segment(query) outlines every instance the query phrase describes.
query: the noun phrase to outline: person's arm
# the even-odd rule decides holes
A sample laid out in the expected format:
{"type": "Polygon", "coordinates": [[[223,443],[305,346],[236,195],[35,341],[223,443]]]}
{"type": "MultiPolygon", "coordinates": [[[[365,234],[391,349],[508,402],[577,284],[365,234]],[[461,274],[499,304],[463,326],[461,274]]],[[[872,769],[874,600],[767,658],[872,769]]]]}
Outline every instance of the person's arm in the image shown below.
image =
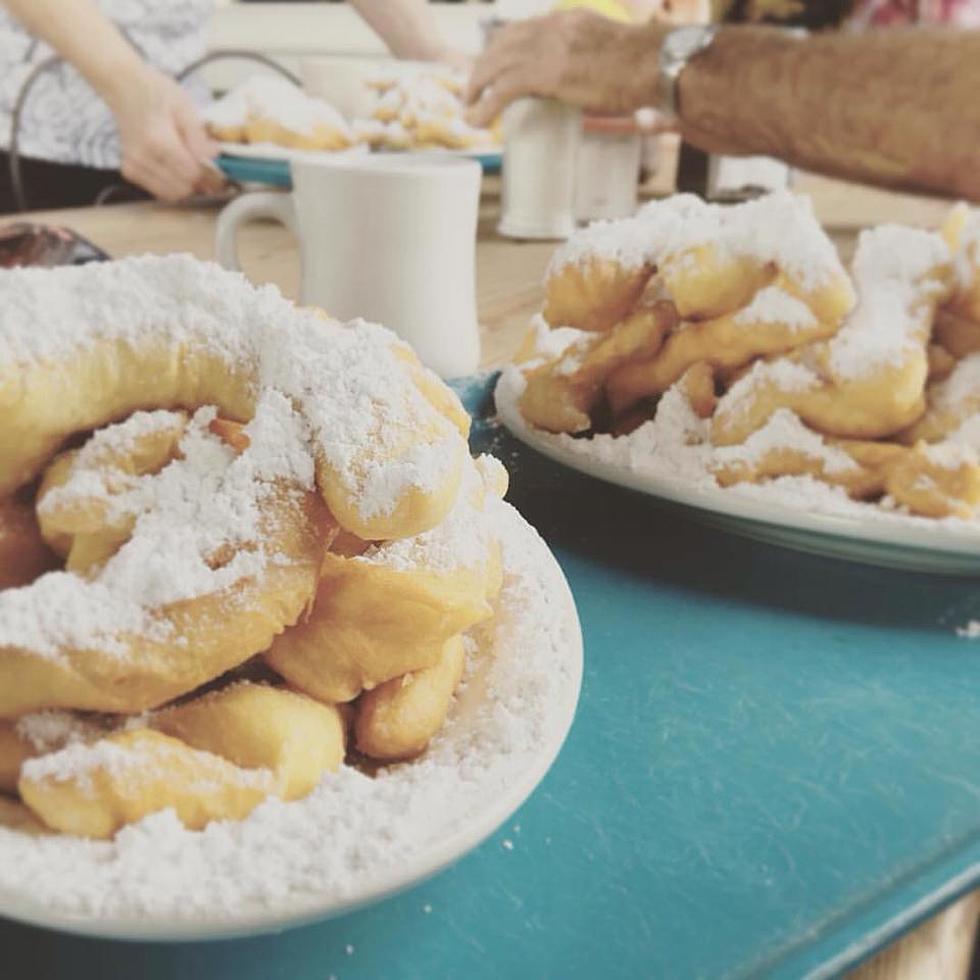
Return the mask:
{"type": "Polygon", "coordinates": [[[104,99],[116,118],[122,150],[122,171],[125,177],[161,198],[171,200],[182,199],[198,189],[215,189],[222,181],[208,163],[218,149],[207,136],[193,103],[176,82],[146,63],[92,0],[0,0],[15,18],[34,36],[43,40],[79,71],[100,97],[104,99]]]}
{"type": "MultiPolygon", "coordinates": [[[[917,188],[980,201],[980,32],[912,29],[862,33],[836,33],[797,38],[772,27],[737,26],[721,30],[710,48],[693,58],[679,79],[680,126],[686,140],[717,153],[771,155],[822,173],[891,186],[917,188]]],[[[484,123],[514,99],[528,95],[554,97],[596,111],[624,111],[658,103],[657,57],[667,26],[655,23],[630,28],[587,14],[572,12],[517,23],[500,31],[476,66],[470,86],[471,122],[484,123]]]]}
{"type": "Polygon", "coordinates": [[[471,60],[450,46],[441,35],[434,15],[427,0],[350,0],[351,4],[368,24],[380,37],[395,57],[423,61],[439,61],[459,67],[466,66],[471,60]]]}

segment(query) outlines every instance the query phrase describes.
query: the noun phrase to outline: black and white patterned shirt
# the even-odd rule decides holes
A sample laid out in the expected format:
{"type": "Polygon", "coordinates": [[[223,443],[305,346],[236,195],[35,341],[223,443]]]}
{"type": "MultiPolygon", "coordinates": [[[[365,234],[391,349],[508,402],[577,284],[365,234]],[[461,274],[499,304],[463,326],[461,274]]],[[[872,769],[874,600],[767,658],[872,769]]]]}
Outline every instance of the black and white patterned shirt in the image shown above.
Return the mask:
{"type": "MultiPolygon", "coordinates": [[[[73,67],[62,62],[42,73],[33,84],[23,109],[18,144],[21,156],[63,163],[115,169],[120,165],[120,152],[115,121],[107,106],[73,67]]],[[[215,0],[98,0],[102,10],[121,29],[149,63],[173,76],[205,53],[208,27],[215,0]]],[[[21,88],[34,66],[52,56],[51,48],[31,37],[13,17],[0,8],[0,149],[10,146],[12,114],[21,88]]],[[[192,92],[201,99],[205,95],[199,82],[192,92]]]]}

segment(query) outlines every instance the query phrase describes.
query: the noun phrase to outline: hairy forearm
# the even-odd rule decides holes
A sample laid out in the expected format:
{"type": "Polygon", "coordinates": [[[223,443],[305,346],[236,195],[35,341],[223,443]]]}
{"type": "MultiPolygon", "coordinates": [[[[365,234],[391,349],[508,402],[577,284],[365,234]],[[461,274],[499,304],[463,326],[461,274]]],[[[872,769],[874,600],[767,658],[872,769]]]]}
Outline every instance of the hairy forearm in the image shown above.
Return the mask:
{"type": "Polygon", "coordinates": [[[67,61],[74,65],[100,95],[110,101],[124,78],[141,67],[141,60],[136,52],[93,0],[0,0],[15,18],[33,35],[46,42],[67,61]]]}
{"type": "Polygon", "coordinates": [[[723,30],[710,49],[692,61],[681,75],[679,91],[682,129],[686,138],[710,152],[773,154],[797,165],[844,177],[889,185],[925,189],[980,201],[980,32],[892,30],[859,34],[838,33],[797,39],[773,28],[736,27],[723,30]]]}
{"type": "Polygon", "coordinates": [[[381,38],[395,57],[419,60],[437,60],[445,53],[446,45],[436,25],[434,16],[426,0],[351,0],[352,4],[368,24],[381,38]]]}

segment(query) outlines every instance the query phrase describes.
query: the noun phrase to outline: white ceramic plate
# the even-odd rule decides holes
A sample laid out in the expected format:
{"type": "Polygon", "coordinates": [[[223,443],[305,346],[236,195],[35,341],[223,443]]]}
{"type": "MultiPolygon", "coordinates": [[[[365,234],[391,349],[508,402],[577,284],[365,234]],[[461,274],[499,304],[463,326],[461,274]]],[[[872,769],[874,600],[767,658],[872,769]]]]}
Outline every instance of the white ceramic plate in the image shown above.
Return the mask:
{"type": "MultiPolygon", "coordinates": [[[[535,747],[517,757],[502,781],[499,767],[494,778],[480,775],[487,783],[469,797],[464,815],[445,816],[437,803],[420,846],[374,874],[368,874],[341,897],[328,894],[300,894],[267,907],[244,907],[234,912],[203,915],[138,915],[85,916],[43,905],[29,894],[0,891],[0,916],[48,928],[103,938],[154,941],[179,941],[261,934],[339,915],[392,895],[433,875],[482,843],[523,804],[554,762],[571,725],[578,700],[583,664],[582,638],[574,602],[558,564],[536,533],[513,510],[507,509],[520,550],[532,558],[538,569],[533,583],[524,572],[516,577],[516,590],[522,594],[540,586],[555,600],[549,626],[547,677],[556,679],[535,747]]],[[[541,616],[514,617],[498,630],[512,642],[495,644],[495,657],[483,657],[453,708],[450,737],[468,745],[485,721],[485,687],[490,669],[502,669],[512,678],[523,670],[521,652],[522,641],[541,634],[541,616]]],[[[506,621],[507,609],[503,609],[497,621],[506,621]]]]}
{"type": "Polygon", "coordinates": [[[789,507],[717,487],[692,486],[688,481],[637,472],[621,464],[606,462],[588,454],[583,448],[570,449],[566,441],[528,425],[521,414],[505,373],[496,387],[497,415],[512,434],[527,445],[559,463],[599,479],[693,509],[700,520],[738,534],[811,553],[908,570],[943,574],[980,575],[980,523],[975,530],[961,521],[954,525],[943,525],[923,519],[865,520],[860,516],[816,512],[789,507]]]}

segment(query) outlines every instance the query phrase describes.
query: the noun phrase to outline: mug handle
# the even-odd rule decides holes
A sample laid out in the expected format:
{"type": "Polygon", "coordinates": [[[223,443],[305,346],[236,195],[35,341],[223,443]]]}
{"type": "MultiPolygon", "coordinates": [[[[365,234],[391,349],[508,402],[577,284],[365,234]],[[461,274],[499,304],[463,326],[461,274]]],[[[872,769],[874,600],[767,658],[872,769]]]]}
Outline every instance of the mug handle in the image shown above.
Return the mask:
{"type": "Polygon", "coordinates": [[[291,194],[284,192],[263,191],[243,194],[222,209],[216,227],[215,249],[216,259],[221,265],[234,271],[241,271],[238,251],[237,234],[240,226],[258,218],[271,218],[284,224],[299,238],[297,218],[291,194]]]}

